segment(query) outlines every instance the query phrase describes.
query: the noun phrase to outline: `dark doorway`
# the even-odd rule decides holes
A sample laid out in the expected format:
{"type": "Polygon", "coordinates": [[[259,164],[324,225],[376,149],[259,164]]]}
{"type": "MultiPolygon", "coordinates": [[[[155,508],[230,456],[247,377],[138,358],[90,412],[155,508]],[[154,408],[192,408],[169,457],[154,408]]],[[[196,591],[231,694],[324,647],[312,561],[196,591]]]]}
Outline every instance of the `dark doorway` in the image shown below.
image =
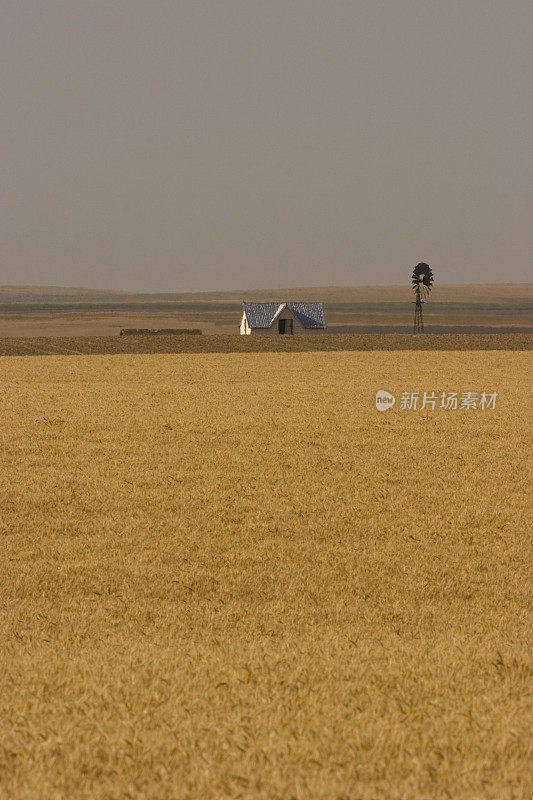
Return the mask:
{"type": "Polygon", "coordinates": [[[293,319],[280,319],[278,322],[278,330],[279,334],[292,335],[293,333],[293,319]]]}

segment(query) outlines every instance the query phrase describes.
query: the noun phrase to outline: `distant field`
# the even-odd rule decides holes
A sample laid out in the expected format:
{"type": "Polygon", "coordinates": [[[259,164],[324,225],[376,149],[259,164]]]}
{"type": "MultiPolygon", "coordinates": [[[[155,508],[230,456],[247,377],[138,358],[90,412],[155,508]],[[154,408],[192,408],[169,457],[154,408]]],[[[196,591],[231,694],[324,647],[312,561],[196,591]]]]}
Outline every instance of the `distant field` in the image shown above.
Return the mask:
{"type": "Polygon", "coordinates": [[[147,800],[151,798],[293,800],[530,800],[533,791],[531,717],[531,460],[527,445],[531,428],[530,353],[486,352],[365,352],[86,356],[1,359],[0,584],[2,643],[0,650],[0,799],[5,800],[147,800]],[[399,404],[382,415],[374,407],[375,392],[382,387],[392,392],[498,392],[496,409],[402,411],[399,404]]]}
{"type": "MultiPolygon", "coordinates": [[[[411,295],[408,281],[402,285],[368,286],[287,287],[283,288],[210,292],[142,293],[46,286],[0,286],[0,302],[62,302],[123,302],[127,303],[168,301],[189,303],[200,302],[239,303],[243,300],[275,300],[282,296],[297,300],[321,300],[328,303],[387,302],[401,302],[411,295]]],[[[498,302],[533,301],[533,283],[463,284],[443,284],[437,283],[431,292],[436,301],[453,302],[498,302]]]]}
{"type": "MultiPolygon", "coordinates": [[[[320,287],[232,292],[181,294],[141,294],[47,287],[0,287],[0,336],[94,336],[115,335],[123,328],[201,328],[204,333],[237,333],[243,300],[302,299],[319,300],[324,303],[328,326],[401,326],[407,329],[412,325],[413,308],[410,286],[380,287],[320,287]]],[[[473,286],[436,286],[425,308],[427,330],[434,326],[491,326],[496,328],[527,327],[533,332],[533,284],[490,284],[473,286]]]]}
{"type": "Polygon", "coordinates": [[[319,334],[296,336],[274,336],[205,335],[201,336],[179,335],[160,336],[66,337],[40,337],[0,338],[0,356],[39,355],[125,354],[160,353],[238,353],[377,350],[531,350],[533,343],[533,337],[529,334],[396,334],[349,334],[319,334]]]}

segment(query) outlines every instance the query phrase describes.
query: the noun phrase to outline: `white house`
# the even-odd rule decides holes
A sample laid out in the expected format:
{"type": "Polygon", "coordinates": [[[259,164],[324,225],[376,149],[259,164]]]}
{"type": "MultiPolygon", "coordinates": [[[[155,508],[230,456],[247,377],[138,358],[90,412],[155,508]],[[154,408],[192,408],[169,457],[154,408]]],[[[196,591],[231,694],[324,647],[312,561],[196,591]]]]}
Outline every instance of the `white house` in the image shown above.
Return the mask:
{"type": "Polygon", "coordinates": [[[316,302],[244,302],[240,330],[241,335],[254,334],[292,334],[325,332],[326,327],[322,303],[316,302]]]}

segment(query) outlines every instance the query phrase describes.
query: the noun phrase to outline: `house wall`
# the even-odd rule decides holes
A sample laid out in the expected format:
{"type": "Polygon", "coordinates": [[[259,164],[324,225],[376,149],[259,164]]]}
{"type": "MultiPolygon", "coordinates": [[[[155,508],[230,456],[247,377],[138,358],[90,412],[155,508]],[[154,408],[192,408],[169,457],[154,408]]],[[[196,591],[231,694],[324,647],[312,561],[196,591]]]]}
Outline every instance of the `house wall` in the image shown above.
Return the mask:
{"type": "Polygon", "coordinates": [[[246,316],[243,311],[243,313],[240,325],[240,334],[243,335],[250,334],[251,332],[250,328],[249,328],[247,323],[246,316]]]}

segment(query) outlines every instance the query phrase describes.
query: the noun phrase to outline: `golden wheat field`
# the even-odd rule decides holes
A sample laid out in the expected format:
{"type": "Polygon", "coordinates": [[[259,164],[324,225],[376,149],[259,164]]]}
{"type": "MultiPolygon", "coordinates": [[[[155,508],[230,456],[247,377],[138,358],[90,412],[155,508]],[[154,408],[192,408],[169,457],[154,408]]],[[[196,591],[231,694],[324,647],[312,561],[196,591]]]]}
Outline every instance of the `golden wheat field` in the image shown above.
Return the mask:
{"type": "Polygon", "coordinates": [[[406,351],[18,357],[0,359],[0,560],[0,797],[4,800],[141,800],[239,798],[317,800],[418,800],[431,798],[525,800],[532,794],[531,540],[528,507],[531,354],[524,352],[410,352],[406,351]],[[393,409],[379,414],[373,401],[377,391],[498,392],[495,409],[393,409]]]}

